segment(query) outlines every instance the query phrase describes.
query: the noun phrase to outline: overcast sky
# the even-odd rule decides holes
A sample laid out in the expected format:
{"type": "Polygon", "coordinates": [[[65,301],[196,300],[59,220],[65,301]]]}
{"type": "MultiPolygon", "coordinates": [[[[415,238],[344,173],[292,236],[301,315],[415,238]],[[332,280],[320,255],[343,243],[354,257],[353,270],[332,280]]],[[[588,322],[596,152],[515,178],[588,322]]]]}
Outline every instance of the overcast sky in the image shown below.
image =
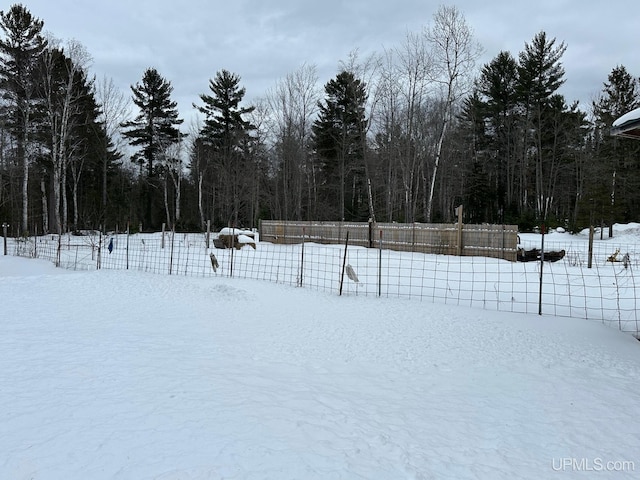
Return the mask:
{"type": "MultiPolygon", "coordinates": [[[[443,2],[424,0],[225,0],[29,0],[20,2],[45,23],[45,30],[61,40],[75,39],[84,45],[93,58],[91,73],[110,78],[129,96],[129,86],[140,81],[146,68],[153,67],[174,86],[174,98],[187,125],[196,116],[191,103],[200,103],[198,94],[209,93],[208,81],[222,68],[240,75],[247,102],[264,95],[277,81],[305,64],[316,65],[321,86],[336,75],[340,60],[347,60],[349,53],[358,48],[361,56],[401,45],[408,32],[419,32],[432,21],[432,16],[443,2]]],[[[569,102],[578,99],[584,108],[598,94],[612,69],[623,64],[632,75],[640,76],[640,56],[638,0],[526,0],[494,1],[460,0],[453,3],[463,14],[484,51],[478,67],[488,63],[503,49],[516,56],[543,29],[548,37],[568,45],[562,61],[566,72],[566,82],[561,91],[569,102]]]]}

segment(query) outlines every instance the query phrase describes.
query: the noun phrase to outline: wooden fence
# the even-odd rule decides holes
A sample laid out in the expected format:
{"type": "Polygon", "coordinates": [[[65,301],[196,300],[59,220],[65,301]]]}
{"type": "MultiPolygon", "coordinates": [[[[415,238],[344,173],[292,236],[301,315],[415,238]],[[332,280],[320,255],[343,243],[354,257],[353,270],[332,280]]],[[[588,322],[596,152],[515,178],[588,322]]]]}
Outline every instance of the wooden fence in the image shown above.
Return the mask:
{"type": "Polygon", "coordinates": [[[516,261],[518,228],[514,225],[432,224],[413,223],[409,224],[361,222],[313,222],[291,221],[261,221],[259,229],[261,241],[282,244],[309,242],[328,244],[343,244],[348,230],[349,244],[367,247],[379,247],[381,241],[383,248],[394,250],[438,254],[488,257],[516,261]]]}

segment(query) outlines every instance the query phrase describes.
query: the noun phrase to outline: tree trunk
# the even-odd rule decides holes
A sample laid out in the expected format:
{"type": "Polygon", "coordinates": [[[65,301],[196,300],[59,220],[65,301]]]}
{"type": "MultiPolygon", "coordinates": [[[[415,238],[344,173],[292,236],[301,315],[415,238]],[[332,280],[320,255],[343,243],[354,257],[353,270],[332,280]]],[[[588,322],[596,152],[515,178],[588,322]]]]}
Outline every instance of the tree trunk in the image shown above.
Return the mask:
{"type": "Polygon", "coordinates": [[[430,223],[432,219],[433,205],[433,200],[437,175],[440,161],[443,140],[444,136],[444,131],[446,126],[446,122],[443,126],[443,130],[438,141],[435,160],[433,171],[432,173],[427,202],[426,217],[425,219],[427,223],[430,223]]]}
{"type": "Polygon", "coordinates": [[[198,174],[198,206],[201,226],[204,231],[205,228],[205,223],[203,207],[203,184],[204,174],[200,171],[198,174]]]}
{"type": "Polygon", "coordinates": [[[73,184],[72,194],[73,208],[73,229],[76,230],[79,228],[79,207],[78,196],[79,184],[82,171],[83,161],[77,158],[71,163],[71,169],[73,184]]]}
{"type": "Polygon", "coordinates": [[[66,169],[64,163],[60,166],[61,176],[60,192],[62,203],[62,229],[61,233],[66,233],[68,230],[68,201],[66,193],[66,169]]]}
{"type": "Polygon", "coordinates": [[[174,180],[175,194],[175,221],[176,225],[180,220],[181,214],[181,175],[178,171],[174,180]]]}
{"type": "Polygon", "coordinates": [[[108,149],[107,144],[109,140],[105,139],[105,144],[103,154],[104,155],[102,165],[102,216],[103,220],[106,215],[107,203],[107,181],[108,153],[108,149]]]}
{"type": "Polygon", "coordinates": [[[49,210],[47,194],[46,183],[44,176],[42,176],[40,183],[41,194],[42,202],[42,211],[43,213],[42,218],[42,222],[43,234],[49,233],[49,210]]]}
{"type": "Polygon", "coordinates": [[[28,133],[29,119],[28,108],[25,117],[25,121],[23,126],[24,130],[24,133],[22,145],[23,176],[22,191],[22,234],[27,236],[28,230],[28,192],[29,170],[29,153],[28,140],[29,142],[28,133]]]}
{"type": "Polygon", "coordinates": [[[441,131],[438,140],[436,147],[435,160],[429,190],[425,222],[429,223],[432,221],[433,207],[433,200],[437,175],[442,153],[442,148],[448,125],[450,112],[453,105],[453,100],[452,96],[453,94],[452,85],[450,82],[445,108],[441,131]]]}
{"type": "Polygon", "coordinates": [[[74,181],[73,192],[72,191],[73,209],[73,227],[76,231],[79,227],[79,223],[78,200],[78,183],[74,181]]]}
{"type": "Polygon", "coordinates": [[[164,176],[163,187],[163,194],[165,210],[166,218],[166,222],[169,227],[169,229],[173,229],[171,219],[168,198],[168,184],[166,175],[164,176]]]}

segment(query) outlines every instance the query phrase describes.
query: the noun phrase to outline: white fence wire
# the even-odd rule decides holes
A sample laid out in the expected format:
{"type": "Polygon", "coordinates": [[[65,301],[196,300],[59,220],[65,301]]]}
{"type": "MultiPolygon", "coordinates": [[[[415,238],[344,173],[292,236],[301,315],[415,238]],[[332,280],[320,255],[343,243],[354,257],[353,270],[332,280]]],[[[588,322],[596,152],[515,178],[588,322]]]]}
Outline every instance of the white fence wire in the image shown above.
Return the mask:
{"type": "MultiPolygon", "coordinates": [[[[597,244],[593,249],[592,268],[588,268],[588,252],[586,243],[559,244],[545,241],[545,251],[565,250],[564,258],[556,262],[518,262],[482,257],[440,255],[394,251],[377,248],[309,243],[278,245],[258,241],[255,249],[249,244],[240,249],[207,248],[205,234],[168,233],[163,234],[60,236],[45,236],[11,241],[10,254],[47,259],[61,267],[75,270],[98,269],[134,270],[159,274],[211,277],[231,277],[260,280],[351,296],[412,298],[426,301],[494,310],[581,318],[599,321],[640,338],[638,284],[635,280],[635,271],[640,265],[640,251],[636,245],[597,244]],[[616,247],[621,253],[616,259],[626,256],[627,261],[608,261],[616,247]]],[[[532,244],[523,248],[540,248],[532,244]]]]}

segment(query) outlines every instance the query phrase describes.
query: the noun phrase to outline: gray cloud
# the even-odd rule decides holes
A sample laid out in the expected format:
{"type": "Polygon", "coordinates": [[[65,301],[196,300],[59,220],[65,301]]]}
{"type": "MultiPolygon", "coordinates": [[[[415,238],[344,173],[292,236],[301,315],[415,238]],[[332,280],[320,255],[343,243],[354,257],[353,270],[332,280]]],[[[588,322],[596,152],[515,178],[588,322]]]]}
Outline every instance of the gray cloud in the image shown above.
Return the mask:
{"type": "MultiPolygon", "coordinates": [[[[174,96],[186,121],[194,114],[191,104],[198,101],[198,94],[208,92],[208,81],[223,67],[240,75],[249,99],[262,96],[276,81],[305,63],[316,65],[322,84],[335,75],[339,62],[356,48],[364,55],[400,45],[408,31],[417,32],[430,22],[439,4],[417,0],[370,0],[313,2],[297,0],[266,1],[242,0],[231,2],[199,0],[170,1],[164,0],[114,0],[99,3],[74,0],[30,0],[27,6],[34,15],[45,21],[45,29],[62,39],[73,38],[83,43],[94,59],[92,70],[99,78],[106,75],[128,94],[130,85],[140,81],[144,70],[152,65],[174,85],[174,96]]],[[[622,63],[633,75],[639,75],[635,2],[622,0],[613,5],[597,0],[558,0],[478,2],[474,0],[461,0],[455,4],[464,15],[485,51],[479,66],[490,61],[502,50],[510,51],[516,57],[540,30],[568,45],[563,60],[567,83],[561,88],[568,101],[578,100],[586,106],[600,90],[612,68],[622,63]]]]}

